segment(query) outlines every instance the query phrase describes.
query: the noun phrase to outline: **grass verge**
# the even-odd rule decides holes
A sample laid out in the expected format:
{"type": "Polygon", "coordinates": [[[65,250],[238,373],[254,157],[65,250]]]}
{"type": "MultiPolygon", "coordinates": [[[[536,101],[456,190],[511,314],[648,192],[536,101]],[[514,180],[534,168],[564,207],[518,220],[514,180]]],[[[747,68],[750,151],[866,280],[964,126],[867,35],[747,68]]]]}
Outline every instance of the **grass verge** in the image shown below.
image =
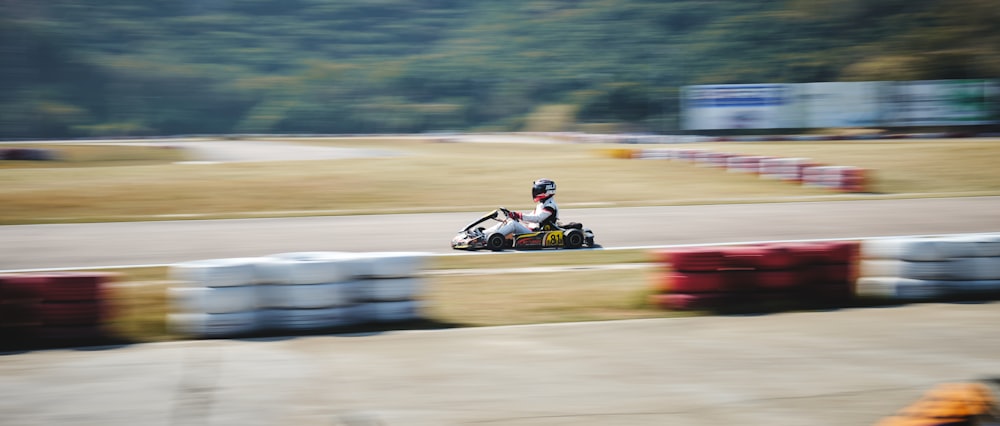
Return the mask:
{"type": "MultiPolygon", "coordinates": [[[[112,160],[119,149],[147,147],[98,147],[104,153],[79,162],[34,164],[30,167],[0,168],[0,224],[242,217],[450,211],[478,211],[498,206],[530,206],[526,190],[532,180],[543,175],[560,183],[560,203],[566,206],[581,205],[626,206],[702,204],[725,202],[760,202],[855,198],[975,195],[1000,195],[1000,169],[993,164],[1000,155],[1000,143],[995,139],[893,141],[782,142],[689,144],[684,148],[704,148],[725,152],[811,158],[818,163],[859,166],[873,170],[872,194],[848,195],[677,162],[627,160],[602,157],[599,151],[610,146],[591,144],[533,144],[451,143],[414,139],[377,138],[291,141],[325,146],[387,150],[402,154],[394,157],[333,160],[209,164],[174,164],[159,156],[146,163],[112,160]]],[[[178,155],[174,151],[155,148],[149,155],[178,155]]]]}

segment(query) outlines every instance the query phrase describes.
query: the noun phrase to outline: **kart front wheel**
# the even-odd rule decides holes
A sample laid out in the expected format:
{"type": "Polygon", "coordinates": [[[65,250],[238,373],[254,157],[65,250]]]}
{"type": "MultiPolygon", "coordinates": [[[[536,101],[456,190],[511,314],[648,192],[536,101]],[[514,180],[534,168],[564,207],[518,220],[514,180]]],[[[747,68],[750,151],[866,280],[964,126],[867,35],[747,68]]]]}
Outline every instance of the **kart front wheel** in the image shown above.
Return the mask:
{"type": "Polygon", "coordinates": [[[579,248],[583,246],[585,242],[585,237],[582,231],[576,229],[572,229],[565,233],[565,243],[565,247],[569,249],[575,249],[579,248]]]}
{"type": "Polygon", "coordinates": [[[503,249],[505,242],[505,238],[503,234],[497,233],[492,233],[488,238],[486,244],[486,248],[492,251],[500,251],[503,249]]]}

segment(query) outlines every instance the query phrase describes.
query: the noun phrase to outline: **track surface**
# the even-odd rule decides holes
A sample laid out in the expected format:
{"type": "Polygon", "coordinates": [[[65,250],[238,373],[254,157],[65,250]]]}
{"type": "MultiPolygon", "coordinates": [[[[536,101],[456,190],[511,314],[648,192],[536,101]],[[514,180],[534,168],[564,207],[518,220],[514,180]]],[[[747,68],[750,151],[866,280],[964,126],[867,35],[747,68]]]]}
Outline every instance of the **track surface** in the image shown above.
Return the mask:
{"type": "MultiPolygon", "coordinates": [[[[996,332],[1000,303],[923,305],[752,316],[727,316],[383,333],[371,335],[173,342],[101,349],[44,351],[0,356],[0,423],[13,425],[88,424],[107,426],[156,425],[516,425],[689,425],[850,426],[871,424],[913,402],[930,387],[943,382],[968,381],[1000,376],[1000,339],[996,332]]],[[[0,227],[0,265],[4,269],[151,263],[308,250],[417,250],[444,252],[453,233],[478,213],[24,226],[0,227]]],[[[564,209],[564,219],[587,223],[606,247],[999,231],[1000,197],[975,198],[608,209],[564,209]]]]}
{"type": "MultiPolygon", "coordinates": [[[[169,264],[182,261],[229,257],[259,256],[292,251],[414,251],[450,253],[449,240],[461,228],[484,212],[457,213],[189,221],[174,221],[0,226],[0,270],[127,265],[169,264]]],[[[579,221],[593,229],[598,242],[605,248],[798,239],[854,238],[878,236],[1000,232],[1000,197],[955,198],[652,207],[574,209],[563,207],[561,217],[566,221],[579,221]]]]}

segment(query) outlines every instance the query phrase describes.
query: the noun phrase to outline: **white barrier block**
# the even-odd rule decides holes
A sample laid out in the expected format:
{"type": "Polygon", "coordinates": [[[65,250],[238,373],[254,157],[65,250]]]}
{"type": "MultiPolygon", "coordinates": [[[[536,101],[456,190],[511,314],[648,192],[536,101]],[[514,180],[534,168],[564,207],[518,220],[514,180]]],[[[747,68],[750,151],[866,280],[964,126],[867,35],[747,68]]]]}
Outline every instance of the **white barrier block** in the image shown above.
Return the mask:
{"type": "Polygon", "coordinates": [[[266,309],[260,311],[260,320],[262,328],[270,330],[310,330],[339,327],[344,327],[358,324],[359,322],[352,307],[336,307],[334,308],[308,309],[266,309]]]}
{"type": "Polygon", "coordinates": [[[356,256],[351,254],[331,252],[317,252],[307,256],[301,253],[280,254],[271,256],[258,265],[260,278],[263,283],[272,284],[284,284],[291,285],[328,283],[348,281],[354,278],[357,272],[356,256]]]}
{"type": "Polygon", "coordinates": [[[1000,280],[973,280],[971,281],[944,281],[940,282],[942,286],[949,294],[960,295],[996,294],[1000,294],[1000,280]]]}
{"type": "Polygon", "coordinates": [[[962,279],[963,275],[959,265],[952,260],[918,262],[901,260],[885,259],[861,259],[859,266],[859,277],[896,277],[923,280],[937,280],[962,279]]]}
{"type": "Polygon", "coordinates": [[[196,337],[233,337],[252,333],[258,330],[258,316],[257,311],[215,314],[201,313],[171,313],[167,315],[167,325],[169,330],[179,334],[196,337]]]}
{"type": "Polygon", "coordinates": [[[395,322],[416,320],[421,318],[420,311],[421,304],[419,301],[412,300],[408,301],[382,302],[377,302],[365,303],[364,308],[367,312],[365,316],[375,322],[395,322]]]}
{"type": "Polygon", "coordinates": [[[952,260],[956,265],[956,269],[960,272],[960,279],[965,280],[1000,280],[1000,257],[975,257],[971,258],[956,258],[952,260]]]}
{"type": "Polygon", "coordinates": [[[899,238],[883,238],[866,240],[862,242],[861,253],[862,258],[879,259],[899,259],[913,261],[941,261],[957,257],[973,257],[978,252],[976,244],[969,240],[949,237],[903,237],[899,238]]]}
{"type": "Polygon", "coordinates": [[[958,236],[954,237],[954,240],[967,243],[970,246],[971,256],[978,257],[1000,257],[1000,235],[996,234],[976,234],[978,235],[958,236]]]}
{"type": "Polygon", "coordinates": [[[266,308],[308,309],[325,308],[353,304],[353,292],[356,284],[349,282],[338,283],[291,285],[261,285],[259,291],[259,306],[266,308]]]}
{"type": "Polygon", "coordinates": [[[238,287],[171,287],[167,289],[168,302],[175,312],[218,314],[251,311],[258,308],[258,286],[240,286],[238,287]]]}
{"type": "Polygon", "coordinates": [[[944,296],[945,292],[940,283],[936,281],[920,280],[892,277],[862,277],[856,281],[855,292],[858,297],[903,300],[933,300],[944,296]]]}
{"type": "Polygon", "coordinates": [[[391,278],[412,277],[420,273],[425,266],[428,253],[408,252],[370,252],[358,254],[359,266],[361,269],[360,276],[376,278],[391,278]]]}
{"type": "Polygon", "coordinates": [[[191,286],[216,287],[243,286],[256,284],[258,282],[257,265],[266,258],[230,258],[226,259],[214,259],[185,262],[171,265],[169,273],[173,280],[182,281],[191,286]]]}

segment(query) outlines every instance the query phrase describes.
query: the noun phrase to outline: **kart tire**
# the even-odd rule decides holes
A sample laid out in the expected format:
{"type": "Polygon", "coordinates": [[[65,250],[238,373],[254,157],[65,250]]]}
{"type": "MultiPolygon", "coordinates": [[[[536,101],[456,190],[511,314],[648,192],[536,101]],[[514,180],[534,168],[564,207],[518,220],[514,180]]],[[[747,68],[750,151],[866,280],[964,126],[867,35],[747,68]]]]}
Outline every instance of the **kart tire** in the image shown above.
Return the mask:
{"type": "Polygon", "coordinates": [[[594,247],[595,245],[595,241],[594,237],[587,237],[585,240],[585,245],[588,247],[594,247]]]}
{"type": "Polygon", "coordinates": [[[502,234],[494,233],[489,235],[487,239],[486,248],[492,251],[500,251],[503,249],[505,242],[505,238],[502,234]]]}
{"type": "Polygon", "coordinates": [[[571,229],[565,233],[564,238],[564,244],[565,248],[570,249],[576,249],[580,248],[584,245],[585,241],[585,237],[582,231],[575,229],[571,229]]]}

